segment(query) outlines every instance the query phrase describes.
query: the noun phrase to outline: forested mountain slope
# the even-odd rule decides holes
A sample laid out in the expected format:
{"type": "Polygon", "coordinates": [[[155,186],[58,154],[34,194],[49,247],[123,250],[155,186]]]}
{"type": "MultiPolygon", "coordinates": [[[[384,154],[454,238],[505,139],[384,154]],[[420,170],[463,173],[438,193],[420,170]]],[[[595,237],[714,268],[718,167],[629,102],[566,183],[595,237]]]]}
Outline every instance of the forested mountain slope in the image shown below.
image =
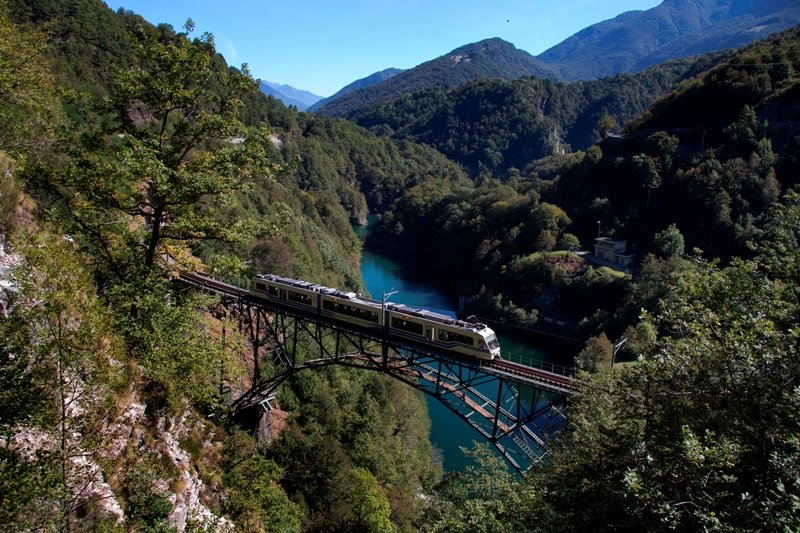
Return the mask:
{"type": "Polygon", "coordinates": [[[383,82],[350,92],[314,110],[321,114],[339,117],[349,117],[355,109],[370,103],[384,100],[434,85],[447,88],[483,78],[498,78],[512,80],[524,75],[535,75],[542,78],[561,79],[559,75],[529,54],[498,38],[493,38],[460,47],[445,55],[402,72],[383,82]]]}
{"type": "Polygon", "coordinates": [[[280,393],[285,431],[282,438],[276,433],[259,442],[233,424],[226,424],[226,386],[235,394],[251,380],[242,363],[245,347],[234,322],[204,312],[212,301],[168,281],[182,268],[208,272],[235,283],[255,272],[272,271],[352,290],[363,290],[358,264],[361,247],[349,224],[365,215],[368,203],[387,206],[403,189],[436,181],[438,187],[470,185],[462,170],[429,147],[378,138],[356,125],[291,110],[259,92],[249,73],[228,67],[208,36],[192,37],[190,24],[179,34],[167,25],[155,27],[128,11],[113,12],[97,0],[0,4],[0,204],[1,284],[0,351],[7,355],[0,364],[0,530],[47,530],[160,531],[241,527],[257,530],[408,529],[422,507],[418,494],[429,489],[440,474],[427,439],[429,423],[420,393],[371,373],[333,367],[287,384],[280,393]],[[49,327],[61,323],[58,336],[49,327]]]}
{"type": "Polygon", "coordinates": [[[473,177],[483,170],[493,176],[501,176],[510,168],[523,169],[535,160],[576,150],[584,150],[601,139],[598,124],[604,118],[620,125],[636,117],[675,83],[713,64],[713,58],[705,57],[701,60],[676,60],[634,75],[621,74],[590,82],[556,83],[551,80],[525,76],[512,81],[497,79],[476,81],[448,90],[434,86],[375,105],[361,108],[352,116],[355,122],[378,134],[428,144],[468,168],[473,177]]]}
{"type": "Polygon", "coordinates": [[[383,82],[403,72],[403,69],[392,68],[388,68],[364,78],[354,81],[341,89],[331,96],[320,100],[308,108],[309,112],[314,112],[328,103],[338,98],[343,95],[368,86],[383,82]]]}
{"type": "Polygon", "coordinates": [[[659,5],[646,11],[624,13],[615,18],[587,27],[536,57],[554,68],[565,78],[572,81],[594,79],[622,72],[637,72],[651,66],[670,60],[743,45],[800,23],[800,3],[796,0],[773,0],[765,1],[743,0],[666,0],[659,5]]]}
{"type": "Polygon", "coordinates": [[[431,263],[438,266],[465,291],[479,292],[481,286],[512,297],[513,303],[527,309],[553,309],[555,291],[560,295],[563,313],[599,331],[612,326],[602,315],[591,318],[599,306],[611,315],[620,304],[618,298],[586,298],[587,291],[566,289],[555,270],[534,259],[536,251],[569,246],[573,236],[590,250],[597,234],[628,240],[628,250],[640,260],[648,252],[660,253],[658,234],[675,224],[687,249],[699,248],[708,256],[727,260],[749,254],[747,242],[761,238],[765,214],[780,197],[780,193],[797,184],[800,124],[796,93],[798,81],[793,69],[800,58],[800,29],[794,28],[717,58],[712,67],[678,84],[627,126],[625,137],[610,137],[584,151],[545,158],[518,169],[511,168],[493,178],[484,165],[478,167],[477,189],[434,197],[422,190],[411,190],[393,204],[374,231],[374,245],[402,247],[418,241],[430,226],[439,228],[436,245],[426,249],[431,263]]]}

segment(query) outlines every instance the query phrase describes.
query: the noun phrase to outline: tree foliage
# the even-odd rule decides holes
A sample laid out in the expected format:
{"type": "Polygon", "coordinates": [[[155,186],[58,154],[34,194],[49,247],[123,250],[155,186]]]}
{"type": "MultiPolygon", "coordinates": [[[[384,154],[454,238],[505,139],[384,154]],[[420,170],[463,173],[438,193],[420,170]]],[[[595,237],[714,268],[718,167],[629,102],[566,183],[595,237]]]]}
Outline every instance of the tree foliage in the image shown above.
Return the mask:
{"type": "Polygon", "coordinates": [[[117,363],[122,345],[112,326],[111,316],[96,297],[89,276],[74,255],[74,246],[68,241],[55,237],[45,237],[24,248],[25,261],[16,271],[12,279],[17,288],[7,319],[0,321],[0,341],[4,355],[0,367],[2,390],[0,397],[0,430],[2,434],[2,459],[0,463],[0,493],[4,494],[1,517],[3,526],[21,530],[56,527],[68,530],[78,514],[87,517],[95,502],[105,497],[97,488],[98,475],[90,461],[102,461],[103,451],[108,442],[102,431],[116,415],[113,399],[124,381],[123,369],[117,363]]]}
{"type": "Polygon", "coordinates": [[[61,120],[51,74],[46,60],[47,42],[47,35],[26,25],[13,23],[10,18],[4,1],[0,5],[0,150],[13,154],[22,154],[53,139],[54,130],[61,120]]]}
{"type": "Polygon", "coordinates": [[[269,178],[273,169],[266,158],[261,135],[247,135],[238,117],[243,95],[257,88],[246,69],[225,71],[210,68],[214,45],[209,35],[190,40],[184,35],[162,37],[159,33],[141,27],[132,45],[138,64],[134,68],[118,70],[106,110],[112,119],[100,130],[85,132],[83,150],[75,154],[65,171],[56,169],[53,179],[69,213],[79,228],[90,237],[116,268],[122,269],[125,261],[134,261],[142,268],[151,268],[162,253],[184,261],[187,246],[205,239],[235,239],[244,228],[257,232],[257,225],[243,221],[224,223],[220,210],[230,204],[234,195],[255,180],[269,178]],[[135,243],[133,257],[123,257],[130,249],[129,243],[135,243]]]}
{"type": "MultiPolygon", "coordinates": [[[[798,526],[797,424],[799,363],[796,352],[797,280],[778,271],[795,262],[793,257],[776,259],[771,244],[756,249],[762,254],[754,261],[737,261],[725,270],[701,261],[674,279],[657,319],[662,335],[657,351],[645,356],[629,373],[597,379],[598,386],[580,396],[570,409],[571,430],[557,443],[552,465],[536,478],[547,488],[546,499],[564,522],[561,531],[584,527],[621,531],[677,529],[735,531],[760,529],[791,530],[798,526]]],[[[786,206],[773,210],[771,228],[796,239],[797,195],[789,195],[786,206]]]]}
{"type": "Polygon", "coordinates": [[[684,240],[682,235],[675,224],[671,224],[668,228],[663,231],[656,234],[654,238],[654,244],[661,255],[665,257],[678,256],[683,255],[684,249],[684,240]]]}

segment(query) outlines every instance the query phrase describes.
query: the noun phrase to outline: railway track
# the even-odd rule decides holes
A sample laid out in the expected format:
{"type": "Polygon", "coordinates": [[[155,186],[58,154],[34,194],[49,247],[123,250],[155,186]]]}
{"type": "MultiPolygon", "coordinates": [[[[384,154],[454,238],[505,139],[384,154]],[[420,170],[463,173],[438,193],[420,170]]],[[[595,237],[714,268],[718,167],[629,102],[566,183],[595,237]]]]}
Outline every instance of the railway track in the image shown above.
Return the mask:
{"type": "MultiPolygon", "coordinates": [[[[481,365],[504,373],[514,375],[546,384],[558,389],[574,393],[582,390],[585,384],[581,381],[574,378],[532,367],[499,359],[495,359],[491,361],[481,361],[481,365]]],[[[207,277],[192,273],[180,273],[180,279],[190,284],[199,286],[224,295],[245,298],[251,298],[249,291],[207,277]]]]}
{"type": "Polygon", "coordinates": [[[520,364],[498,359],[496,359],[487,364],[487,366],[506,372],[546,383],[573,391],[581,391],[584,385],[582,381],[569,377],[520,364]]]}

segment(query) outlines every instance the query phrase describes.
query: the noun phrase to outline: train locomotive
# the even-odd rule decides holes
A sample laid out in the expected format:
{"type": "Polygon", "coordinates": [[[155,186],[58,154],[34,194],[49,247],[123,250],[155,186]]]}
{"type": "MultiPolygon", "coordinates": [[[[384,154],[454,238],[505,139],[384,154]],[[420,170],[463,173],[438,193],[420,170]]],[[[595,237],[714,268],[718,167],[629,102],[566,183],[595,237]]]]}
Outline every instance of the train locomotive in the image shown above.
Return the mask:
{"type": "Polygon", "coordinates": [[[394,336],[431,345],[443,350],[450,351],[485,360],[500,358],[500,347],[493,330],[473,319],[460,320],[428,310],[394,303],[383,303],[356,294],[271,274],[253,276],[248,292],[255,297],[265,299],[280,305],[286,305],[324,316],[333,320],[350,323],[363,327],[385,331],[394,336]]]}

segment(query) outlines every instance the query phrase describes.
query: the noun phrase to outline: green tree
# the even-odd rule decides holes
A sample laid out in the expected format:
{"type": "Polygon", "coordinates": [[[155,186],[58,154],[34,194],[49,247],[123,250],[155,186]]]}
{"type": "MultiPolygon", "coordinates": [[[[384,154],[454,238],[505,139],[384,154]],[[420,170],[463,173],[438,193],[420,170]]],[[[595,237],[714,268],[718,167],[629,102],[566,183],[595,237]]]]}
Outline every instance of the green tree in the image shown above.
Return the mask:
{"type": "Polygon", "coordinates": [[[9,19],[5,2],[0,2],[0,150],[13,154],[19,154],[40,146],[53,138],[54,129],[60,122],[60,115],[52,77],[49,71],[45,54],[47,49],[46,34],[22,24],[15,24],[9,19]]]}
{"type": "Polygon", "coordinates": [[[671,172],[676,162],[676,156],[679,143],[679,139],[675,136],[671,136],[664,132],[657,132],[647,137],[647,143],[657,152],[660,157],[663,169],[667,172],[671,172]]]}
{"type": "MultiPolygon", "coordinates": [[[[543,202],[535,206],[531,211],[528,220],[525,224],[526,231],[531,239],[537,239],[538,240],[543,231],[548,231],[553,238],[557,240],[564,230],[571,222],[568,216],[562,209],[555,205],[543,202]]],[[[535,240],[533,244],[537,244],[535,240]]]]}
{"type": "MultiPolygon", "coordinates": [[[[265,157],[266,129],[249,135],[238,117],[244,95],[258,88],[244,65],[242,70],[225,69],[213,64],[214,44],[210,34],[191,40],[184,34],[163,36],[158,31],[141,28],[134,35],[133,44],[138,66],[128,69],[118,69],[106,110],[111,118],[102,130],[82,135],[82,151],[75,155],[66,172],[57,172],[56,182],[69,212],[83,232],[91,237],[98,250],[119,271],[126,260],[149,270],[162,253],[180,261],[186,259],[188,245],[207,239],[234,239],[244,234],[257,234],[265,229],[241,220],[224,220],[224,209],[238,192],[245,191],[255,180],[269,178],[274,168],[265,157]]],[[[189,20],[186,28],[189,33],[193,27],[189,20]]]]}
{"type": "Polygon", "coordinates": [[[643,154],[635,155],[631,160],[632,168],[637,180],[641,186],[649,190],[660,188],[662,180],[658,172],[656,161],[653,158],[643,154]]]}
{"type": "Polygon", "coordinates": [[[617,124],[616,120],[610,115],[607,114],[598,121],[597,128],[599,134],[602,139],[606,139],[610,131],[616,128],[617,124]]]}
{"type": "Polygon", "coordinates": [[[290,501],[286,493],[279,484],[283,471],[275,462],[265,457],[265,450],[257,445],[251,436],[235,428],[225,443],[225,452],[223,464],[225,471],[224,480],[229,492],[229,498],[224,502],[223,512],[237,524],[237,528],[247,532],[294,533],[300,531],[300,510],[297,505],[290,501]]]}
{"type": "Polygon", "coordinates": [[[539,511],[546,511],[537,502],[534,496],[537,492],[530,487],[516,481],[504,459],[490,449],[487,443],[475,443],[472,449],[461,448],[465,455],[475,462],[464,470],[451,473],[436,487],[436,496],[429,504],[420,522],[420,530],[427,533],[504,533],[532,531],[536,530],[536,523],[544,520],[539,511]]]}
{"type": "Polygon", "coordinates": [[[684,240],[682,235],[674,223],[663,231],[656,234],[654,238],[654,242],[659,254],[666,258],[674,256],[682,256],[684,252],[684,240]]]}
{"type": "Polygon", "coordinates": [[[348,490],[348,496],[354,517],[355,524],[366,529],[366,531],[377,533],[390,533],[397,530],[390,520],[390,508],[389,501],[375,478],[370,471],[364,468],[354,468],[350,474],[350,486],[348,490]]]}
{"type": "Polygon", "coordinates": [[[23,248],[25,262],[14,273],[12,280],[18,291],[7,319],[0,322],[0,345],[4,354],[0,369],[3,392],[0,396],[0,428],[4,434],[3,451],[4,460],[0,463],[0,493],[4,493],[2,518],[5,528],[15,524],[21,529],[50,527],[70,532],[83,519],[99,518],[90,514],[94,502],[108,496],[97,486],[103,482],[98,466],[104,464],[103,449],[107,444],[103,429],[117,416],[112,399],[123,383],[123,367],[119,363],[121,344],[106,310],[95,296],[93,284],[76,256],[74,246],[61,237],[43,236],[23,248]],[[20,487],[20,481],[30,483],[30,487],[20,487]],[[24,444],[32,438],[33,445],[24,444]]]}
{"type": "Polygon", "coordinates": [[[580,242],[577,236],[573,234],[569,233],[564,233],[561,237],[557,245],[560,250],[571,250],[580,248],[580,242]]]}
{"type": "Polygon", "coordinates": [[[555,247],[556,243],[556,239],[550,230],[546,229],[541,231],[536,241],[536,250],[546,253],[550,251],[555,247]]]}
{"type": "Polygon", "coordinates": [[[546,527],[552,531],[571,531],[589,528],[601,531],[715,530],[719,531],[790,530],[800,528],[800,449],[798,445],[800,400],[797,383],[800,378],[800,359],[796,356],[798,308],[797,247],[800,202],[795,194],[789,194],[784,205],[772,210],[768,227],[773,239],[755,246],[758,257],[750,261],[736,260],[725,270],[697,259],[692,267],[674,271],[658,317],[646,315],[663,333],[654,352],[644,354],[628,372],[598,374],[586,391],[575,398],[569,408],[569,428],[555,444],[550,465],[535,476],[556,519],[546,527]]]}
{"type": "Polygon", "coordinates": [[[576,366],[581,370],[591,373],[596,373],[603,369],[611,368],[614,346],[603,331],[599,336],[590,338],[586,343],[586,345],[577,357],[575,361],[576,366]]]}

